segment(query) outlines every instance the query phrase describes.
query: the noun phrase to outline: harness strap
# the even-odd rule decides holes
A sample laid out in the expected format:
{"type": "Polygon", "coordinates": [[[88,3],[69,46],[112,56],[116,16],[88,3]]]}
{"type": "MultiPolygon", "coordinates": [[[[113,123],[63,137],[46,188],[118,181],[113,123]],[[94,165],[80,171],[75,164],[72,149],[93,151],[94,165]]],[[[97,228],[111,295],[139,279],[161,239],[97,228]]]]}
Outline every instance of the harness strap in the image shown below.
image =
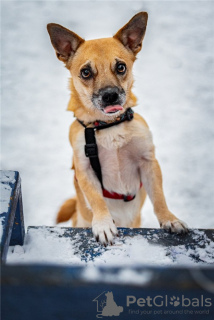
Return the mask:
{"type": "MultiPolygon", "coordinates": [[[[91,166],[93,169],[99,181],[100,181],[103,192],[103,196],[108,198],[115,199],[120,199],[125,201],[126,202],[133,200],[135,197],[135,195],[126,195],[118,194],[115,192],[110,192],[104,188],[102,177],[102,172],[98,155],[98,150],[96,142],[95,131],[96,130],[100,130],[111,127],[112,126],[120,124],[120,123],[125,121],[129,121],[133,119],[133,110],[130,108],[128,108],[125,113],[121,115],[119,119],[116,119],[116,121],[111,123],[107,123],[99,121],[94,122],[94,127],[92,127],[88,128],[81,120],[77,119],[81,125],[85,128],[85,139],[86,143],[85,148],[85,155],[89,158],[91,166]]],[[[141,182],[140,187],[141,188],[142,187],[142,183],[141,182]]]]}
{"type": "Polygon", "coordinates": [[[94,128],[85,128],[85,139],[86,143],[85,148],[85,153],[86,157],[89,157],[90,163],[97,177],[101,184],[102,188],[104,188],[103,185],[101,168],[99,159],[98,154],[98,150],[96,142],[95,133],[95,132],[94,128]]]}

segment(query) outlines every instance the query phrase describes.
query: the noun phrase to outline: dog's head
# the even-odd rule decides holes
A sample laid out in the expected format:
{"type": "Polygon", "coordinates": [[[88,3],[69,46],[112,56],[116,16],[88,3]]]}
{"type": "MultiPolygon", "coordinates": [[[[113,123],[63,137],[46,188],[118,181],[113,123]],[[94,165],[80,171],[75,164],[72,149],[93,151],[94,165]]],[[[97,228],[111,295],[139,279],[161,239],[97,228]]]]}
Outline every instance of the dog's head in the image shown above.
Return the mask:
{"type": "Polygon", "coordinates": [[[131,90],[133,84],[132,69],[133,64],[136,58],[136,54],[141,50],[143,38],[145,34],[148,16],[146,12],[141,12],[137,14],[111,38],[98,39],[86,41],[73,32],[57,24],[52,23],[47,26],[50,37],[58,59],[64,62],[71,74],[71,88],[72,94],[68,109],[75,112],[76,117],[84,120],[86,113],[88,118],[99,119],[104,121],[112,117],[116,117],[127,108],[135,105],[136,99],[131,90]]]}

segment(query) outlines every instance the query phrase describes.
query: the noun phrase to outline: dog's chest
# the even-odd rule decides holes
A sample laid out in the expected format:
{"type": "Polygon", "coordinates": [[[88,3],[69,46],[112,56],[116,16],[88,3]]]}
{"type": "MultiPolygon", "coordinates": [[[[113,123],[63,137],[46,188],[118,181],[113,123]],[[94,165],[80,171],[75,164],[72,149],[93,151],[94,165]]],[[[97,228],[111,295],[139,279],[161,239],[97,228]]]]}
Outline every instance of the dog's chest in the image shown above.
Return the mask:
{"type": "Polygon", "coordinates": [[[137,157],[137,153],[134,140],[130,136],[123,132],[118,132],[118,130],[112,130],[108,132],[99,132],[97,135],[97,142],[98,146],[99,158],[101,166],[102,173],[104,186],[109,191],[121,193],[125,194],[130,193],[135,194],[139,188],[140,182],[140,177],[138,168],[139,162],[135,161],[137,157]]]}
{"type": "Polygon", "coordinates": [[[117,127],[116,128],[112,128],[109,130],[98,131],[96,134],[98,144],[108,150],[115,150],[121,148],[126,145],[130,140],[130,138],[125,131],[120,132],[117,127]]]}

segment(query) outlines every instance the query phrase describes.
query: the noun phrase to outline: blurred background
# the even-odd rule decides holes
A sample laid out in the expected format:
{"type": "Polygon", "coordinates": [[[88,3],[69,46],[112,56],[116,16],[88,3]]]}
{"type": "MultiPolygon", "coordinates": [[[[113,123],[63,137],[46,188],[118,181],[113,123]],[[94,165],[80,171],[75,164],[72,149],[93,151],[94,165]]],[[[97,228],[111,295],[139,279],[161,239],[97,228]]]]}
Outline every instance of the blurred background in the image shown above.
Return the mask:
{"type": "MultiPolygon", "coordinates": [[[[69,72],[56,57],[46,30],[46,24],[52,22],[61,24],[86,39],[112,36],[120,28],[135,14],[140,11],[147,11],[149,15],[147,30],[143,46],[134,67],[135,86],[134,91],[138,98],[138,105],[134,110],[142,115],[148,123],[153,134],[157,157],[162,168],[165,194],[170,210],[191,227],[204,228],[214,228],[214,148],[213,143],[214,131],[213,127],[214,111],[214,3],[210,1],[137,1],[31,1],[1,1],[2,11],[2,70],[2,111],[1,124],[2,170],[19,170],[22,180],[25,225],[55,225],[55,219],[58,209],[64,200],[74,195],[73,178],[71,167],[72,151],[68,139],[69,126],[74,119],[72,113],[66,110],[69,97],[68,83],[69,72]]],[[[155,227],[159,226],[148,198],[143,210],[143,227],[155,227]]]]}

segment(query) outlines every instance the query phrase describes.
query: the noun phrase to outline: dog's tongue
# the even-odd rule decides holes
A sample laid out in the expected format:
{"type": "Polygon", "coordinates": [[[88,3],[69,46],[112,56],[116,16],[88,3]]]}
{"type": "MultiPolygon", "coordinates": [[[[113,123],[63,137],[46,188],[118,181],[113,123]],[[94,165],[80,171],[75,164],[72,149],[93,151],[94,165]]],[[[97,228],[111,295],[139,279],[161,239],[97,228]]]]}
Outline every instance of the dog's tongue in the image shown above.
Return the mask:
{"type": "Polygon", "coordinates": [[[111,113],[121,110],[123,110],[123,107],[120,105],[110,105],[104,108],[104,110],[105,113],[111,113]]]}

